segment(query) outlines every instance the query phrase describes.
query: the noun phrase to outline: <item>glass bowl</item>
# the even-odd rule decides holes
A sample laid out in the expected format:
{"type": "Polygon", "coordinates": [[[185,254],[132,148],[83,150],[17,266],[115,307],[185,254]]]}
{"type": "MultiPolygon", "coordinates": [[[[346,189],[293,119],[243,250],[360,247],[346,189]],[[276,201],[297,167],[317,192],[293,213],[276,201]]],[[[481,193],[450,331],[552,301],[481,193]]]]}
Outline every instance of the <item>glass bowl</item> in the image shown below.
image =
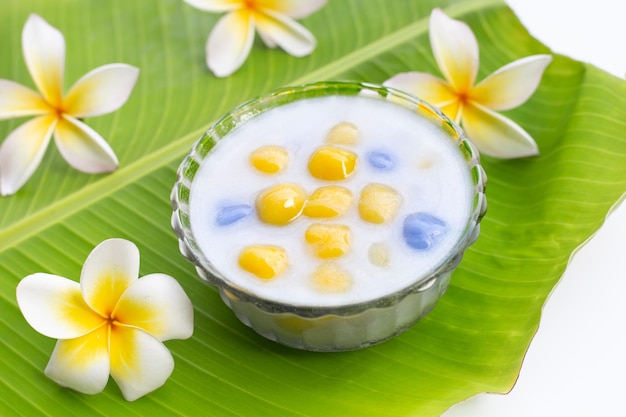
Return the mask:
{"type": "Polygon", "coordinates": [[[319,82],[311,84],[281,89],[244,103],[217,121],[197,141],[181,163],[171,195],[173,211],[171,219],[172,227],[178,238],[180,251],[195,267],[200,278],[207,283],[216,286],[224,302],[241,321],[266,338],[294,348],[317,351],[340,351],[357,349],[382,342],[410,328],[432,309],[447,289],[453,271],[460,262],[464,252],[478,237],[480,221],[487,208],[485,194],[486,176],[479,162],[478,152],[466,139],[461,129],[436,108],[409,94],[383,86],[356,82],[319,82]],[[426,119],[442,132],[455,146],[451,147],[465,161],[469,180],[470,206],[467,221],[452,248],[428,271],[411,278],[410,283],[390,293],[381,288],[381,294],[362,301],[323,305],[289,302],[258,294],[221,273],[198,243],[196,231],[192,229],[190,202],[193,197],[192,184],[204,162],[218,142],[242,125],[272,109],[307,99],[331,96],[359,96],[411,110],[415,117],[426,119]]]}

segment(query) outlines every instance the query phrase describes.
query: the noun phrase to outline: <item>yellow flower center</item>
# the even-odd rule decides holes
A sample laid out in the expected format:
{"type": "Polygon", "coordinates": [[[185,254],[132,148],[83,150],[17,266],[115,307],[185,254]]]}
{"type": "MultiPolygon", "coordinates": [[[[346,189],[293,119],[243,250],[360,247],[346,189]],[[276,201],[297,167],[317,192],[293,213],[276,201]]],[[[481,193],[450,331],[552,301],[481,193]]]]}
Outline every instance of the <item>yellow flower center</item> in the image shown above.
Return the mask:
{"type": "Polygon", "coordinates": [[[251,11],[252,11],[256,10],[257,6],[256,4],[256,0],[244,0],[245,8],[251,11]]]}
{"type": "Polygon", "coordinates": [[[463,90],[465,91],[460,91],[457,93],[460,104],[466,104],[469,99],[469,95],[468,91],[463,90]]]}
{"type": "Polygon", "coordinates": [[[62,119],[63,115],[65,112],[63,108],[59,107],[53,107],[52,113],[54,114],[57,119],[62,119]]]}
{"type": "Polygon", "coordinates": [[[243,9],[247,10],[250,12],[259,13],[263,14],[263,10],[270,10],[277,11],[281,10],[280,5],[275,3],[281,3],[274,0],[243,0],[243,9]]]}

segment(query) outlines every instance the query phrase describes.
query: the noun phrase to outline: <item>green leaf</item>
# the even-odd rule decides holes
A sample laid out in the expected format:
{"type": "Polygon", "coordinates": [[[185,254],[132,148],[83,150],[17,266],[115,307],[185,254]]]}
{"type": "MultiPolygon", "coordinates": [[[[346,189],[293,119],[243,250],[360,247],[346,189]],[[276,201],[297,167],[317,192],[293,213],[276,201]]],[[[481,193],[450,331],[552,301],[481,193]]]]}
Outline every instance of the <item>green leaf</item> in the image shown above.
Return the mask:
{"type": "MultiPolygon", "coordinates": [[[[336,0],[301,22],[314,33],[319,43],[313,55],[299,59],[256,43],[245,65],[231,77],[217,80],[204,66],[204,42],[219,16],[192,9],[180,0],[55,0],[25,0],[0,2],[0,37],[3,47],[0,63],[0,77],[32,86],[21,53],[21,31],[28,14],[35,11],[65,34],[67,45],[66,86],[96,66],[121,61],[141,68],[140,78],[128,103],[115,113],[85,121],[107,139],[120,158],[120,170],[110,175],[85,175],[70,168],[52,146],[33,178],[14,196],[0,199],[0,415],[82,416],[87,415],[187,416],[196,415],[437,416],[453,404],[480,392],[507,392],[515,382],[523,357],[538,326],[542,305],[566,267],[571,253],[599,228],[608,210],[626,189],[625,83],[591,66],[556,55],[536,93],[524,106],[506,113],[537,139],[542,155],[524,160],[482,159],[490,180],[488,190],[489,210],[482,224],[481,236],[453,275],[451,287],[432,312],[411,330],[381,345],[354,352],[327,354],[296,351],[263,339],[239,322],[220,300],[215,289],[200,282],[190,264],[181,257],[170,225],[169,195],[179,163],[205,128],[235,105],[278,87],[328,79],[349,79],[380,83],[399,72],[414,70],[438,73],[428,42],[428,16],[432,7],[442,7],[449,15],[469,23],[479,40],[481,56],[480,78],[517,58],[550,51],[531,37],[502,0],[336,0]],[[168,342],[177,366],[165,386],[134,403],[126,403],[112,381],[101,395],[87,396],[60,387],[42,374],[55,342],[33,331],[22,317],[15,300],[15,287],[22,277],[39,271],[78,279],[83,260],[95,245],[108,237],[123,237],[136,242],[142,253],[141,273],[163,272],[178,278],[195,305],[196,325],[192,340],[168,342]]],[[[6,137],[22,120],[0,121],[0,138],[6,137]]]]}

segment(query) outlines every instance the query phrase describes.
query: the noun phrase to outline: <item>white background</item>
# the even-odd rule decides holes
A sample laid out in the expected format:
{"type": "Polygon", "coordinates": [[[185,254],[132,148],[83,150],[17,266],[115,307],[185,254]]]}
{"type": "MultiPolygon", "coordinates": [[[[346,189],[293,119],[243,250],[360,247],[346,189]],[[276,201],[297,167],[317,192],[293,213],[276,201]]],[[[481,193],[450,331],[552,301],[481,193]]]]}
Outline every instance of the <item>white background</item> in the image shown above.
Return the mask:
{"type": "MultiPolygon", "coordinates": [[[[539,330],[531,344],[514,389],[507,395],[481,394],[451,408],[443,417],[589,417],[626,416],[626,274],[626,202],[615,209],[599,232],[576,254],[544,307],[539,330]]],[[[589,62],[622,79],[626,76],[626,0],[506,0],[530,33],[554,51],[584,62],[589,62]]]]}

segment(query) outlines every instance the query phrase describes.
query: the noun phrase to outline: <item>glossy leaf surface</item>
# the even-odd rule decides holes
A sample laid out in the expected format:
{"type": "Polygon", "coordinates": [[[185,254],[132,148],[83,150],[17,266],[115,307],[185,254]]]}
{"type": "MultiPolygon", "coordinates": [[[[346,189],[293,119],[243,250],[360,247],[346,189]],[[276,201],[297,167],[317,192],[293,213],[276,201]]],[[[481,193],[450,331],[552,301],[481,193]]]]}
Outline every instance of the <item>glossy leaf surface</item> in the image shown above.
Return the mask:
{"type": "MultiPolygon", "coordinates": [[[[535,137],[542,155],[520,160],[482,159],[489,178],[489,209],[478,240],[466,254],[448,290],[431,314],[409,331],[381,345],[354,352],[327,354],[296,351],[263,339],[241,324],[221,301],[216,291],[198,280],[192,266],[183,259],[171,228],[169,195],[179,163],[203,131],[235,105],[278,87],[316,81],[344,79],[381,83],[397,73],[413,70],[438,73],[428,40],[428,17],[433,7],[441,7],[452,17],[467,22],[479,39],[481,58],[479,79],[517,58],[550,51],[531,37],[502,0],[334,0],[318,12],[300,21],[317,37],[318,46],[310,57],[295,58],[256,42],[246,64],[230,78],[217,79],[205,68],[204,43],[220,15],[203,13],[177,0],[55,0],[25,0],[0,2],[0,76],[33,87],[22,58],[20,33],[29,13],[36,12],[64,33],[67,42],[66,87],[92,68],[111,62],[125,62],[142,70],[130,100],[116,113],[84,120],[109,142],[120,160],[120,169],[111,175],[85,175],[70,168],[52,146],[32,179],[15,195],[0,200],[0,415],[49,416],[115,415],[186,416],[203,415],[324,416],[437,416],[454,404],[479,392],[507,392],[514,384],[525,352],[538,326],[542,306],[567,265],[570,254],[600,227],[607,212],[626,189],[625,82],[588,65],[555,55],[536,93],[521,107],[505,113],[535,137]],[[189,340],[167,342],[177,365],[166,386],[131,404],[125,401],[111,381],[102,395],[86,396],[60,387],[42,374],[55,342],[30,329],[16,305],[15,288],[20,278],[38,271],[78,279],[82,262],[94,246],[110,236],[135,241],[141,252],[141,275],[160,271],[178,278],[195,305],[195,335],[189,340]]],[[[0,121],[0,141],[23,121],[0,121]]]]}

